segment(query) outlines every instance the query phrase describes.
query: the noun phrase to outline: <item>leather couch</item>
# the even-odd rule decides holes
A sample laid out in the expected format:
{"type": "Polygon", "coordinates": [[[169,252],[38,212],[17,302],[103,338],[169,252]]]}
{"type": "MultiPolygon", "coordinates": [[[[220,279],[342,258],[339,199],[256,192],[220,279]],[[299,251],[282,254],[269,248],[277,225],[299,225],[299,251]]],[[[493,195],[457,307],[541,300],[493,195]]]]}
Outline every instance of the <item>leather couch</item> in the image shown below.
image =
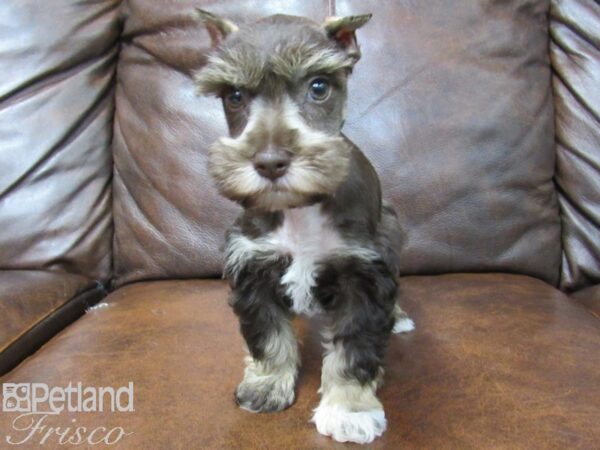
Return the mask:
{"type": "MultiPolygon", "coordinates": [[[[282,413],[253,415],[235,407],[232,392],[242,375],[243,344],[227,301],[228,289],[221,276],[223,232],[239,209],[218,196],[205,170],[206,147],[226,129],[219,101],[195,96],[192,74],[203,66],[211,40],[194,18],[194,5],[242,23],[277,11],[320,19],[333,15],[374,12],[374,19],[358,33],[363,55],[352,76],[345,133],[363,149],[379,172],[385,196],[397,207],[404,233],[400,303],[416,322],[416,332],[392,337],[381,396],[388,417],[388,431],[369,448],[442,449],[531,449],[600,448],[600,95],[600,5],[592,0],[316,1],[99,0],[95,2],[3,0],[0,9],[0,365],[1,383],[44,383],[51,387],[81,382],[84,386],[135,386],[135,412],[63,412],[45,418],[47,427],[123,428],[127,433],[115,447],[142,449],[234,448],[305,449],[346,447],[318,434],[308,419],[317,404],[321,353],[317,321],[297,321],[304,362],[295,405],[282,413]]],[[[15,429],[16,413],[0,411],[0,447],[26,434],[15,429]]],[[[19,446],[36,449],[45,433],[37,432],[19,446]]],[[[62,449],[55,429],[45,440],[45,447],[62,449]]]]}

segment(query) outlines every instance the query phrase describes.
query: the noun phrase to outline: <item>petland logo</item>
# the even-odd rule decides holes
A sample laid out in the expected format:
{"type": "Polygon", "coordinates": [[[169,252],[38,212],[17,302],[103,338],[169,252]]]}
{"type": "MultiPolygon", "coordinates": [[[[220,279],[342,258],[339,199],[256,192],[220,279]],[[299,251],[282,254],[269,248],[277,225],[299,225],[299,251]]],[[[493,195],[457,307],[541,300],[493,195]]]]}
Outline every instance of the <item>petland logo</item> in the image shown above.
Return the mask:
{"type": "Polygon", "coordinates": [[[70,383],[65,387],[50,387],[44,383],[3,383],[3,391],[2,408],[4,413],[19,413],[12,423],[14,433],[5,436],[5,443],[16,445],[38,441],[40,445],[53,442],[62,445],[91,445],[102,444],[113,445],[134,432],[128,432],[122,427],[109,428],[100,426],[95,428],[77,426],[77,419],[71,419],[69,426],[51,426],[47,424],[49,416],[59,417],[61,413],[91,413],[98,412],[127,413],[134,412],[134,386],[132,381],[126,386],[117,388],[109,387],[84,387],[81,382],[75,384],[70,383]]]}

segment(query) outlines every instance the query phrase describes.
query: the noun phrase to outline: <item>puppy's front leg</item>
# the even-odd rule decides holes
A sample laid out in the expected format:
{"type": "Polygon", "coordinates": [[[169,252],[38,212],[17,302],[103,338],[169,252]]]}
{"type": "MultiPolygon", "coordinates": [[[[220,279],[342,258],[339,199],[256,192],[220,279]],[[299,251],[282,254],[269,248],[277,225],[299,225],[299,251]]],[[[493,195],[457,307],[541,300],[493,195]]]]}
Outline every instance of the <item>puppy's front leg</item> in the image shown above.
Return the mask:
{"type": "Polygon", "coordinates": [[[279,279],[284,265],[282,261],[249,261],[236,277],[233,289],[232,306],[240,321],[240,328],[250,354],[245,360],[246,364],[243,380],[236,389],[235,400],[240,407],[251,412],[273,412],[283,410],[292,404],[295,398],[295,385],[300,361],[296,339],[290,322],[291,316],[279,279]]]}
{"type": "Polygon", "coordinates": [[[329,317],[330,323],[324,336],[326,352],[323,362],[320,405],[315,409],[313,419],[319,432],[341,442],[369,443],[386,431],[386,421],[383,407],[375,394],[383,375],[383,356],[394,322],[393,312],[396,290],[396,280],[382,262],[366,261],[359,258],[342,258],[327,264],[319,275],[315,292],[329,317]]]}

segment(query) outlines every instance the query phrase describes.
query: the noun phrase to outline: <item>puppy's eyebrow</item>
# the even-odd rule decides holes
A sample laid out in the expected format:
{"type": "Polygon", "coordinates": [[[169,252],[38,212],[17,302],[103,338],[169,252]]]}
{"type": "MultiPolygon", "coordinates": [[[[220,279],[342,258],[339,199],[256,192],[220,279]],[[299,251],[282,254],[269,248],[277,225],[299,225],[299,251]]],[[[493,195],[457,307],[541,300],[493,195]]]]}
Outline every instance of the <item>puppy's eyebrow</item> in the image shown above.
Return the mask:
{"type": "Polygon", "coordinates": [[[343,69],[351,69],[355,61],[345,53],[334,47],[310,44],[288,46],[278,46],[272,54],[264,57],[260,53],[247,48],[226,48],[218,53],[209,56],[207,65],[200,70],[194,77],[199,95],[220,95],[225,87],[230,86],[251,90],[257,90],[267,74],[271,73],[278,77],[292,82],[311,74],[331,74],[343,69]]]}
{"type": "Polygon", "coordinates": [[[209,56],[207,65],[197,72],[194,78],[197,86],[197,90],[199,94],[209,94],[220,95],[224,87],[228,86],[232,86],[254,90],[258,88],[264,76],[266,64],[262,58],[254,52],[250,52],[245,49],[230,48],[209,56]]]}
{"type": "Polygon", "coordinates": [[[271,70],[277,75],[286,79],[291,80],[301,78],[310,74],[330,74],[346,68],[352,68],[354,61],[345,53],[340,51],[334,47],[325,47],[317,45],[306,44],[295,46],[282,46],[277,48],[270,60],[271,70]]]}

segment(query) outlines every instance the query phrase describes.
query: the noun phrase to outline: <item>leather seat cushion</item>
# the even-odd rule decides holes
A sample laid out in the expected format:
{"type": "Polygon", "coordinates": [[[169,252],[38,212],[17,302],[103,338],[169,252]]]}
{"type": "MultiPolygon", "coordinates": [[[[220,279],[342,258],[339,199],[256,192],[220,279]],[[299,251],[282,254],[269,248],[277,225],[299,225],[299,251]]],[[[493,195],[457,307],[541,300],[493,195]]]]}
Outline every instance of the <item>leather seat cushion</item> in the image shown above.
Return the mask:
{"type": "Polygon", "coordinates": [[[572,297],[589,309],[591,313],[600,319],[600,285],[595,285],[572,294],[572,297]]]}
{"type": "Polygon", "coordinates": [[[82,291],[94,285],[92,281],[84,277],[76,275],[63,273],[38,271],[23,271],[0,271],[0,352],[11,344],[38,323],[82,291]]]}
{"type": "Polygon", "coordinates": [[[25,270],[0,270],[0,374],[6,373],[67,325],[80,316],[85,309],[99,300],[104,293],[104,289],[94,281],[82,276],[60,272],[25,270]]]}
{"type": "MultiPolygon", "coordinates": [[[[369,448],[592,448],[600,439],[600,352],[600,322],[575,302],[543,282],[522,275],[447,275],[435,277],[409,277],[402,280],[402,304],[416,322],[416,332],[393,336],[387,357],[386,383],[380,392],[390,429],[369,448]]],[[[303,366],[296,403],[283,413],[255,415],[236,408],[232,393],[242,375],[243,344],[235,317],[227,304],[228,288],[223,281],[162,281],[133,284],[119,289],[107,298],[107,306],[90,312],[50,341],[44,348],[1,380],[6,383],[39,381],[58,386],[79,381],[88,386],[123,386],[133,380],[135,413],[65,413],[47,418],[46,425],[63,426],[73,419],[81,426],[122,427],[133,434],[124,438],[121,444],[127,448],[332,448],[332,441],[318,434],[308,419],[317,403],[322,349],[319,342],[318,323],[299,320],[296,329],[302,341],[303,366]]],[[[0,432],[9,435],[14,414],[0,414],[0,432]]]]}

